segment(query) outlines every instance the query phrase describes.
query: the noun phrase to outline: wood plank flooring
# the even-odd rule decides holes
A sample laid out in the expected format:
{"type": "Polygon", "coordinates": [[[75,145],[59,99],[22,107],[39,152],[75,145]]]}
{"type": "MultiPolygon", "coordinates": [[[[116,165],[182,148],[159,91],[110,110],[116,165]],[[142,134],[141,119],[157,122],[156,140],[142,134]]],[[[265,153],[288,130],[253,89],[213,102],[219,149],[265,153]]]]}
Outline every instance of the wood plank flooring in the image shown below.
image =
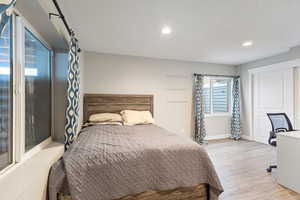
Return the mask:
{"type": "Polygon", "coordinates": [[[239,141],[227,140],[210,141],[208,145],[205,146],[215,166],[225,191],[221,196],[219,200],[300,200],[300,195],[281,186],[276,183],[276,169],[270,174],[266,172],[266,169],[269,164],[276,163],[276,150],[271,146],[250,141],[243,140],[239,141]]]}

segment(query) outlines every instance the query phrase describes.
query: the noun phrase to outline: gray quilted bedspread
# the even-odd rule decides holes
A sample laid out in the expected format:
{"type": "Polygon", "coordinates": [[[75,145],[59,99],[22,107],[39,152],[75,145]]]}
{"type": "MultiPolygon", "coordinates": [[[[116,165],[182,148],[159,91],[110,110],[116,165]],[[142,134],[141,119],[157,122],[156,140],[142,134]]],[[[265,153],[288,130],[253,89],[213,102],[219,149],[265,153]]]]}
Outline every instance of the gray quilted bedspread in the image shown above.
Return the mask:
{"type": "Polygon", "coordinates": [[[180,187],[187,187],[205,183],[210,186],[210,200],[216,200],[223,190],[213,165],[206,151],[199,145],[191,140],[171,133],[157,126],[153,125],[122,126],[110,125],[95,125],[84,129],[76,141],[64,155],[62,159],[55,164],[52,169],[49,178],[49,194],[50,200],[56,200],[58,192],[66,191],[70,192],[73,200],[107,200],[116,199],[131,194],[137,194],[149,190],[165,190],[174,189],[180,187]]]}

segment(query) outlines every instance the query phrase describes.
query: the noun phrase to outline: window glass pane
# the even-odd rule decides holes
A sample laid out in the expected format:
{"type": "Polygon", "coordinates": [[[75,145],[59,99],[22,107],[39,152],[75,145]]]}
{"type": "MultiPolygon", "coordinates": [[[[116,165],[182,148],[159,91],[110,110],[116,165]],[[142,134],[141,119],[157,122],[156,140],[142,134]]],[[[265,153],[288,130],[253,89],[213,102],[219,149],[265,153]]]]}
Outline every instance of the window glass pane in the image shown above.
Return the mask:
{"type": "Polygon", "coordinates": [[[30,31],[26,29],[25,34],[25,146],[26,152],[33,147],[49,137],[51,133],[51,93],[50,58],[50,50],[44,46],[40,40],[33,35],[30,31]]]}
{"type": "Polygon", "coordinates": [[[12,163],[12,104],[13,100],[12,93],[12,64],[11,60],[12,55],[11,26],[11,22],[10,19],[5,26],[0,36],[0,170],[12,163]]]}
{"type": "Polygon", "coordinates": [[[204,106],[204,112],[206,113],[210,113],[210,108],[211,110],[210,105],[211,107],[210,103],[211,105],[210,92],[210,79],[206,78],[204,78],[203,90],[204,106]]]}
{"type": "Polygon", "coordinates": [[[213,112],[216,113],[220,113],[229,112],[229,80],[213,80],[212,83],[212,92],[213,108],[213,112]]]}

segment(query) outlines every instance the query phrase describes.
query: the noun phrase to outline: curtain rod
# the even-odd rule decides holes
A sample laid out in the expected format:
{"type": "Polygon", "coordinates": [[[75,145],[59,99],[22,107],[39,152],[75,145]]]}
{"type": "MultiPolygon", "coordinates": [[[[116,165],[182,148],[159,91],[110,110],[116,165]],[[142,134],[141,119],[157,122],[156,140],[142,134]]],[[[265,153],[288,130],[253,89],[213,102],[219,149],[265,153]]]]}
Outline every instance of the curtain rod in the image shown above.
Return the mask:
{"type": "MultiPolygon", "coordinates": [[[[56,9],[58,13],[59,14],[53,13],[49,13],[49,17],[51,20],[51,16],[55,16],[60,18],[63,22],[64,25],[68,32],[70,37],[74,37],[77,43],[78,39],[75,36],[75,35],[74,31],[70,28],[65,18],[65,16],[64,16],[60,7],[56,0],[52,0],[53,3],[56,8],[56,9]]],[[[78,52],[81,52],[81,50],[82,49],[78,48],[78,52]]]]}
{"type": "Polygon", "coordinates": [[[194,76],[202,75],[203,76],[218,77],[223,77],[234,78],[238,78],[241,76],[227,75],[220,75],[206,74],[200,74],[194,73],[194,76]]]}

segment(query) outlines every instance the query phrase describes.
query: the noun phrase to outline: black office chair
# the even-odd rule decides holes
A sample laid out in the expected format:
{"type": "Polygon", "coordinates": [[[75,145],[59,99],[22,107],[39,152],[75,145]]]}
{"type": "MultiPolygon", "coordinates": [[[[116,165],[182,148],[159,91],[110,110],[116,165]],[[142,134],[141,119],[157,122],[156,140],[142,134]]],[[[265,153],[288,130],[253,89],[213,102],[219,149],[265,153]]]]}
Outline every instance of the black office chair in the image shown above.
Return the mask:
{"type": "MultiPolygon", "coordinates": [[[[292,126],[291,122],[288,117],[285,113],[267,113],[267,115],[271,122],[272,127],[272,131],[270,131],[270,137],[269,135],[268,143],[272,146],[276,147],[277,145],[276,136],[278,132],[282,132],[295,131],[292,126]]],[[[268,169],[267,167],[267,172],[272,172],[272,169],[277,168],[277,165],[270,165],[268,169]]]]}

